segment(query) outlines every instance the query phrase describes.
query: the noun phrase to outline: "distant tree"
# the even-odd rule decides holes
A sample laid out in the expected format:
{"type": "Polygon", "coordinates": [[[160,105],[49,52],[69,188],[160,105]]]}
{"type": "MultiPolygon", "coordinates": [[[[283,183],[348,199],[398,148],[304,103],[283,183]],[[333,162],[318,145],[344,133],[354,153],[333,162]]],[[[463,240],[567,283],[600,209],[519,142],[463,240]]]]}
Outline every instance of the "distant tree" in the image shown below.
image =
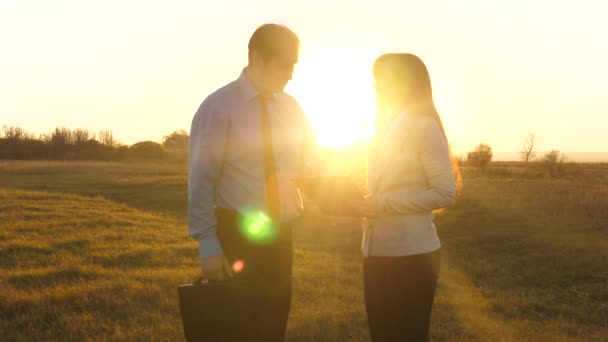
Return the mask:
{"type": "Polygon", "coordinates": [[[109,147],[114,147],[116,143],[113,136],[113,132],[110,130],[101,130],[98,134],[98,141],[103,145],[109,147]]]}
{"type": "Polygon", "coordinates": [[[114,159],[114,148],[111,148],[102,144],[98,141],[92,138],[76,146],[78,150],[77,154],[77,158],[83,160],[107,160],[114,159]]]}
{"type": "Polygon", "coordinates": [[[550,177],[561,177],[565,175],[566,167],[566,159],[567,159],[566,155],[558,150],[552,150],[544,155],[542,161],[550,177]]]}
{"type": "Polygon", "coordinates": [[[7,140],[16,141],[30,139],[34,139],[34,136],[30,133],[16,126],[9,126],[3,125],[2,130],[0,135],[0,139],[7,140]]]}
{"type": "Polygon", "coordinates": [[[114,160],[125,160],[130,157],[129,156],[131,151],[129,146],[127,145],[121,144],[117,144],[113,150],[112,149],[113,154],[112,155],[114,160]]]}
{"type": "Polygon", "coordinates": [[[0,129],[0,159],[76,159],[99,160],[114,160],[125,159],[129,157],[129,146],[124,146],[114,140],[112,132],[108,130],[101,131],[99,135],[100,139],[96,141],[96,135],[82,129],[71,130],[64,127],[58,127],[48,133],[40,134],[37,138],[32,134],[18,127],[3,125],[0,129]]]}
{"type": "Polygon", "coordinates": [[[56,127],[55,130],[50,133],[50,140],[51,144],[58,146],[63,146],[71,144],[74,142],[73,137],[72,131],[69,129],[65,127],[56,127]]]}
{"type": "Polygon", "coordinates": [[[488,144],[480,143],[475,149],[475,151],[469,152],[467,155],[467,163],[473,166],[478,167],[483,169],[491,162],[493,155],[492,149],[488,144]]]}
{"type": "Polygon", "coordinates": [[[163,137],[162,141],[162,145],[169,151],[176,152],[182,152],[187,151],[188,147],[189,136],[187,132],[183,130],[179,130],[172,133],[168,135],[163,137]]]}
{"type": "Polygon", "coordinates": [[[135,144],[129,147],[129,156],[138,159],[157,159],[162,158],[165,154],[166,150],[160,143],[152,141],[143,141],[135,144]]]}
{"type": "Polygon", "coordinates": [[[73,140],[76,145],[80,145],[90,140],[91,139],[89,131],[81,129],[75,129],[72,133],[73,137],[73,140]]]}
{"type": "Polygon", "coordinates": [[[521,158],[521,159],[527,163],[528,163],[530,159],[532,159],[536,157],[536,153],[534,150],[534,144],[535,134],[533,133],[528,133],[528,135],[524,140],[523,146],[523,150],[520,152],[521,158]]]}
{"type": "Polygon", "coordinates": [[[125,160],[129,158],[130,157],[130,153],[131,151],[129,146],[127,145],[122,144],[118,144],[114,150],[113,159],[120,160],[125,160]]]}
{"type": "Polygon", "coordinates": [[[0,159],[29,159],[42,158],[46,157],[46,153],[45,144],[35,139],[34,135],[20,128],[21,127],[3,125],[2,129],[0,131],[0,159]]]}
{"type": "Polygon", "coordinates": [[[50,146],[51,153],[53,158],[64,159],[73,159],[75,158],[73,146],[73,134],[71,130],[65,127],[58,127],[51,131],[47,137],[47,142],[50,146]]]}

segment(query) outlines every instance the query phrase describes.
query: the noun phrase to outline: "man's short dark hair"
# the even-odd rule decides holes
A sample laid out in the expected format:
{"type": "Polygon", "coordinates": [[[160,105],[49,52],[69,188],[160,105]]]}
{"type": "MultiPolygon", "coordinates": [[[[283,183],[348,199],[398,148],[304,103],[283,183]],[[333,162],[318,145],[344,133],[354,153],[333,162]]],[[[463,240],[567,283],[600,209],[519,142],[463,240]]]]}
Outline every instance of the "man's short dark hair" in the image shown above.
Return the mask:
{"type": "Polygon", "coordinates": [[[264,60],[268,60],[275,56],[285,52],[297,52],[299,45],[299,39],[296,34],[287,27],[283,25],[270,23],[258,27],[251,37],[248,45],[249,53],[249,60],[251,63],[251,57],[253,52],[256,51],[261,55],[264,60]]]}

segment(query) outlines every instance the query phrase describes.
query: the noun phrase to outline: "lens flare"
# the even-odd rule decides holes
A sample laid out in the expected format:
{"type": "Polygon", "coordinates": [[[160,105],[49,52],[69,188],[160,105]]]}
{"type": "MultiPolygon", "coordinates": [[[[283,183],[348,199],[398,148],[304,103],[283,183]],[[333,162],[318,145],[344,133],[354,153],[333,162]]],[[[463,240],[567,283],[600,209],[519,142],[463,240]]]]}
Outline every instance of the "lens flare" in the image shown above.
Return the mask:
{"type": "Polygon", "coordinates": [[[241,232],[245,238],[255,243],[262,244],[268,244],[275,240],[277,233],[276,228],[270,218],[264,213],[259,211],[255,211],[244,215],[244,216],[240,226],[241,232]]]}
{"type": "Polygon", "coordinates": [[[242,260],[238,260],[233,263],[232,268],[235,273],[237,273],[241,272],[244,268],[244,263],[242,260]]]}

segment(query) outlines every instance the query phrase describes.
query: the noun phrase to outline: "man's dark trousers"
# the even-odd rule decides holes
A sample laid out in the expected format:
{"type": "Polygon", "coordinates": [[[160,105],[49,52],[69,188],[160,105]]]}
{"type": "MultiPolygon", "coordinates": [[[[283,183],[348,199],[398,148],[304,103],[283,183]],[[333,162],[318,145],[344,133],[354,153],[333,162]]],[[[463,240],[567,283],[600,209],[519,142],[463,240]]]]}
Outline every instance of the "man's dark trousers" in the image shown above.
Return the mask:
{"type": "Polygon", "coordinates": [[[291,303],[293,246],[291,225],[287,223],[273,226],[277,234],[269,241],[257,241],[250,239],[244,234],[243,217],[236,211],[225,209],[216,209],[217,223],[217,234],[225,254],[231,266],[240,261],[243,267],[239,272],[235,272],[234,280],[247,288],[246,303],[243,303],[249,313],[250,318],[245,322],[240,322],[238,329],[242,331],[243,341],[251,340],[262,341],[283,341],[287,324],[291,303]]]}

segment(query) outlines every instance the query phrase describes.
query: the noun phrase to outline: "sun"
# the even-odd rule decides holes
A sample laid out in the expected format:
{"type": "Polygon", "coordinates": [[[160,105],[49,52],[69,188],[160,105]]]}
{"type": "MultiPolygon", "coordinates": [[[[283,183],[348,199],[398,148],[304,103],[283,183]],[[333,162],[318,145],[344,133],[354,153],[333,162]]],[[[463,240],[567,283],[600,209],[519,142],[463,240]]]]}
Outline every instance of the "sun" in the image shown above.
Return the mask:
{"type": "Polygon", "coordinates": [[[309,117],[316,132],[319,144],[326,147],[339,149],[353,144],[367,137],[375,111],[373,85],[372,64],[375,57],[374,52],[358,48],[333,46],[317,49],[310,53],[303,53],[294,73],[294,77],[287,90],[299,101],[309,117]]]}

